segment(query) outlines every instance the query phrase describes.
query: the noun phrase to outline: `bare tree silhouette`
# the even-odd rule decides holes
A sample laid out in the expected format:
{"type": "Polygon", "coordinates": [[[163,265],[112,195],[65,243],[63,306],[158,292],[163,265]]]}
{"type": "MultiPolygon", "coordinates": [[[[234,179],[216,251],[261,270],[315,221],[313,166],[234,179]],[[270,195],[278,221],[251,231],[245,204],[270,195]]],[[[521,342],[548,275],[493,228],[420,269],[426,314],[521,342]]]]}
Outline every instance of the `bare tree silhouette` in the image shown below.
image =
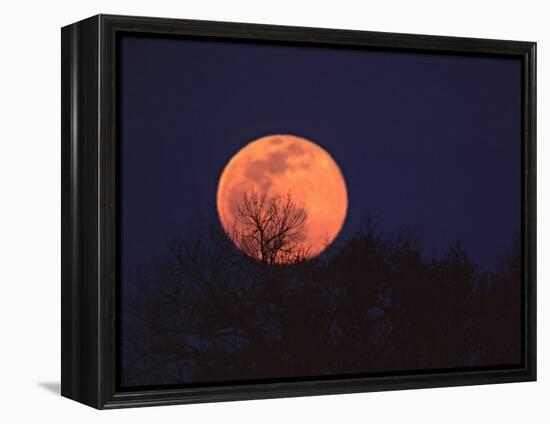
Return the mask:
{"type": "Polygon", "coordinates": [[[265,266],[280,263],[283,258],[299,258],[303,254],[300,242],[306,215],[303,210],[297,210],[289,196],[274,200],[249,194],[242,200],[241,211],[251,225],[237,240],[249,240],[248,252],[235,246],[218,224],[196,229],[196,237],[187,237],[171,244],[167,256],[128,276],[129,285],[123,287],[122,342],[122,384],[128,386],[246,380],[261,378],[291,377],[492,365],[517,363],[521,357],[521,260],[520,239],[515,240],[494,272],[481,272],[459,243],[450,247],[447,253],[438,258],[425,258],[415,241],[401,235],[394,239],[383,236],[371,222],[327,255],[306,261],[295,260],[283,266],[265,266]],[[290,226],[281,239],[270,244],[268,235],[290,226]]]}
{"type": "Polygon", "coordinates": [[[306,229],[307,213],[305,209],[296,205],[292,199],[290,191],[286,196],[268,196],[264,193],[260,195],[252,191],[249,193],[245,192],[242,198],[237,203],[236,208],[237,212],[234,227],[230,237],[239,248],[248,255],[266,264],[285,264],[304,260],[311,256],[310,249],[307,245],[305,233],[306,229]]]}

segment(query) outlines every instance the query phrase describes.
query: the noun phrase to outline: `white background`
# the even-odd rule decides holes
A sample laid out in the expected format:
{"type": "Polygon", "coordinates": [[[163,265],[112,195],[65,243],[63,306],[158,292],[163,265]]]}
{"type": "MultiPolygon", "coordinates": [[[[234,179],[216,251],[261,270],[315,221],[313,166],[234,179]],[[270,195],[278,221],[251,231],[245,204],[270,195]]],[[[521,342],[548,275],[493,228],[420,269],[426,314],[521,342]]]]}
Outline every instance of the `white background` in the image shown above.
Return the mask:
{"type": "Polygon", "coordinates": [[[545,77],[550,71],[547,45],[550,41],[546,1],[524,0],[464,0],[449,2],[438,0],[369,1],[229,0],[166,1],[162,0],[30,1],[3,1],[0,43],[0,283],[4,289],[0,299],[0,422],[36,422],[129,422],[278,422],[420,422],[424,423],[549,422],[548,343],[549,323],[545,283],[550,273],[550,261],[546,258],[550,241],[548,181],[550,177],[550,154],[547,143],[549,86],[545,77]],[[538,275],[539,303],[539,382],[471,387],[422,390],[149,408],[100,412],[60,397],[58,393],[60,364],[60,27],[100,12],[105,13],[383,31],[538,41],[538,162],[539,270],[538,275]]]}

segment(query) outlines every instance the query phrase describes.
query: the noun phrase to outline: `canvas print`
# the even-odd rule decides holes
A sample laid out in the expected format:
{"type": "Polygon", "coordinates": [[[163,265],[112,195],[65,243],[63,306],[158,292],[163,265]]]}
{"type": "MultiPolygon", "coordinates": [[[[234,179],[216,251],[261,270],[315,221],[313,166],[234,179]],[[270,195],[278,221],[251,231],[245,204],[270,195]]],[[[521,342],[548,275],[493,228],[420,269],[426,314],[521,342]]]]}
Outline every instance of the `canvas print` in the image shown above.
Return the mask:
{"type": "Polygon", "coordinates": [[[118,381],[122,388],[207,385],[413,373],[517,366],[522,363],[522,278],[521,60],[506,57],[438,54],[190,38],[125,35],[119,40],[118,77],[119,256],[118,381]]]}

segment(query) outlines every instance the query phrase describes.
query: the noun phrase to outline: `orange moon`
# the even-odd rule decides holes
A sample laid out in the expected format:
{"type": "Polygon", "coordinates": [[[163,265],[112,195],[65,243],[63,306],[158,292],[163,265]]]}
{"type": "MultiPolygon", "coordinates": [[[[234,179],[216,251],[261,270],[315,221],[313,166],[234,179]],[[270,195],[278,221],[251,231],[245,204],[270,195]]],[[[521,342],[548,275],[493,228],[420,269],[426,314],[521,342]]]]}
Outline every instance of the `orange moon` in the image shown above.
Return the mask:
{"type": "Polygon", "coordinates": [[[330,154],[318,145],[304,138],[291,135],[268,135],[251,142],[238,151],[227,163],[220,177],[217,193],[217,207],[220,220],[225,230],[229,235],[234,227],[238,211],[237,202],[247,193],[254,192],[260,195],[273,196],[285,196],[290,193],[294,203],[305,209],[307,213],[304,231],[304,241],[313,256],[318,255],[334,241],[341,229],[346,217],[348,202],[347,188],[341,170],[330,154]]]}

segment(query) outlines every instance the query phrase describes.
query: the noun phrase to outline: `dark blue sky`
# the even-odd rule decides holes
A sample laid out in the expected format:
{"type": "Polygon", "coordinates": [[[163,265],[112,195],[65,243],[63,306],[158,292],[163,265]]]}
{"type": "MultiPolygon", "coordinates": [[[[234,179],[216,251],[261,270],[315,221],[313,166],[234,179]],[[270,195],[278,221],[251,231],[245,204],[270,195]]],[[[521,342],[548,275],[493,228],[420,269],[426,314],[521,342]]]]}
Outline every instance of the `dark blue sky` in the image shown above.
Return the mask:
{"type": "Polygon", "coordinates": [[[340,166],[346,180],[349,197],[348,215],[340,239],[356,231],[369,210],[379,219],[382,230],[389,234],[405,229],[418,235],[426,255],[440,255],[457,239],[483,268],[492,268],[520,226],[521,65],[519,60],[288,46],[154,38],[125,37],[121,46],[121,233],[123,270],[166,254],[168,242],[206,214],[214,214],[217,183],[224,166],[237,150],[258,137],[279,132],[311,139],[331,153],[340,166]]]}

